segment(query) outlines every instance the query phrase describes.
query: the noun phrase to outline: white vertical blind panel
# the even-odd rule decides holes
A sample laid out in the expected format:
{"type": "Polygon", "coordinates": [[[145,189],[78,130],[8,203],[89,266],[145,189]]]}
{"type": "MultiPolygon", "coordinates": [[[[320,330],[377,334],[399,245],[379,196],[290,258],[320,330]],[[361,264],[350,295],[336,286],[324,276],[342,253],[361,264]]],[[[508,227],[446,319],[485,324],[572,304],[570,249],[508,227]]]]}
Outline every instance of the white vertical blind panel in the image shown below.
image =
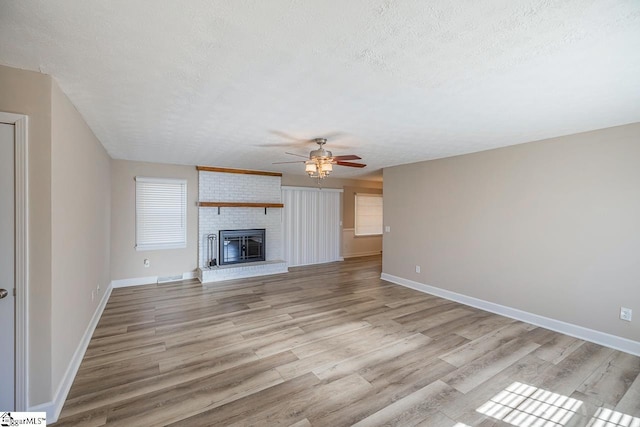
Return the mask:
{"type": "Polygon", "coordinates": [[[365,194],[356,194],[355,201],[355,236],[368,235],[378,235],[382,234],[383,222],[383,199],[381,195],[365,194]]]}
{"type": "Polygon", "coordinates": [[[340,260],[340,192],[332,191],[319,191],[315,189],[292,189],[282,188],[282,199],[284,204],[283,217],[283,228],[284,256],[289,266],[316,264],[340,260]]]}
{"type": "Polygon", "coordinates": [[[144,250],[181,248],[186,248],[186,224],[187,184],[186,180],[163,179],[136,177],[136,250],[144,250]]]}

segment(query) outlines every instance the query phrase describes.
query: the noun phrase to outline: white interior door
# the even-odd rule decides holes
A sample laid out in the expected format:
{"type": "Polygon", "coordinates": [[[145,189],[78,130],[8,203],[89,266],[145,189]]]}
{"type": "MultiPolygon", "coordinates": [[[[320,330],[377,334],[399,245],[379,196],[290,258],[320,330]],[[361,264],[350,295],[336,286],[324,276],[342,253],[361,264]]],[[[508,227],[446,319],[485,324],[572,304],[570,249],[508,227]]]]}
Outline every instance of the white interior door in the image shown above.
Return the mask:
{"type": "Polygon", "coordinates": [[[15,407],[15,302],[13,290],[15,286],[15,257],[14,234],[15,226],[14,187],[14,125],[0,123],[0,385],[0,412],[13,411],[15,407]]]}

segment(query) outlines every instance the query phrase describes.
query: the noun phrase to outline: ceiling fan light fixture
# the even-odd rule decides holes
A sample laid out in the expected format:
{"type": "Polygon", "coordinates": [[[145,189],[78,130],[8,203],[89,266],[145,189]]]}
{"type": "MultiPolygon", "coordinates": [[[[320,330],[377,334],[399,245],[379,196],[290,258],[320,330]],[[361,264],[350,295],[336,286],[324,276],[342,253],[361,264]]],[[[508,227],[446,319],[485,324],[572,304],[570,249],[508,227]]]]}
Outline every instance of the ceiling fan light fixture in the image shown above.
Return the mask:
{"type": "Polygon", "coordinates": [[[313,176],[317,171],[317,167],[314,161],[310,160],[305,162],[305,171],[311,176],[313,176]]]}
{"type": "MultiPolygon", "coordinates": [[[[296,162],[279,162],[273,164],[288,163],[305,163],[305,171],[309,177],[318,179],[319,181],[329,176],[333,169],[334,164],[341,166],[354,167],[365,167],[366,165],[359,163],[350,162],[344,160],[358,160],[361,158],[356,155],[344,155],[334,157],[331,151],[324,149],[326,138],[317,138],[309,141],[318,144],[318,149],[310,151],[308,160],[304,161],[300,160],[296,162]]],[[[306,157],[301,155],[293,153],[286,153],[301,157],[306,157]]]]}

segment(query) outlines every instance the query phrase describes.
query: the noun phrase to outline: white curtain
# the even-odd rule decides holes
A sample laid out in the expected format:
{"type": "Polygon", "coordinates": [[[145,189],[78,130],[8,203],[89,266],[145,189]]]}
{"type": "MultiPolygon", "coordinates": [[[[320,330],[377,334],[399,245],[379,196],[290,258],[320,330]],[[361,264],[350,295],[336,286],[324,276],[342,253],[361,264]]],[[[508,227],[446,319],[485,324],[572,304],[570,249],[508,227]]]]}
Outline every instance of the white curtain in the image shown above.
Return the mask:
{"type": "Polygon", "coordinates": [[[341,260],[340,253],[340,202],[342,190],[295,187],[282,187],[283,217],[283,232],[284,256],[289,266],[305,265],[323,263],[341,260]]]}

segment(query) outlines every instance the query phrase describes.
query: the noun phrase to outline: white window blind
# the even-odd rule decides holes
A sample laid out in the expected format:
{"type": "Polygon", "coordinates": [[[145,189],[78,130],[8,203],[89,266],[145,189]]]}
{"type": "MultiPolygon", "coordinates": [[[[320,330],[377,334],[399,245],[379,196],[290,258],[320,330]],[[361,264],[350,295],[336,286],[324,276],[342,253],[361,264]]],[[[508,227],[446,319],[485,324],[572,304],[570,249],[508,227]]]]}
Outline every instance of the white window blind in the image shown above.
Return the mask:
{"type": "Polygon", "coordinates": [[[377,235],[381,235],[383,228],[383,199],[382,195],[376,194],[355,194],[355,236],[377,235]]]}
{"type": "Polygon", "coordinates": [[[186,248],[186,230],[187,180],[140,177],[136,177],[136,250],[147,250],[181,248],[186,248]]]}

